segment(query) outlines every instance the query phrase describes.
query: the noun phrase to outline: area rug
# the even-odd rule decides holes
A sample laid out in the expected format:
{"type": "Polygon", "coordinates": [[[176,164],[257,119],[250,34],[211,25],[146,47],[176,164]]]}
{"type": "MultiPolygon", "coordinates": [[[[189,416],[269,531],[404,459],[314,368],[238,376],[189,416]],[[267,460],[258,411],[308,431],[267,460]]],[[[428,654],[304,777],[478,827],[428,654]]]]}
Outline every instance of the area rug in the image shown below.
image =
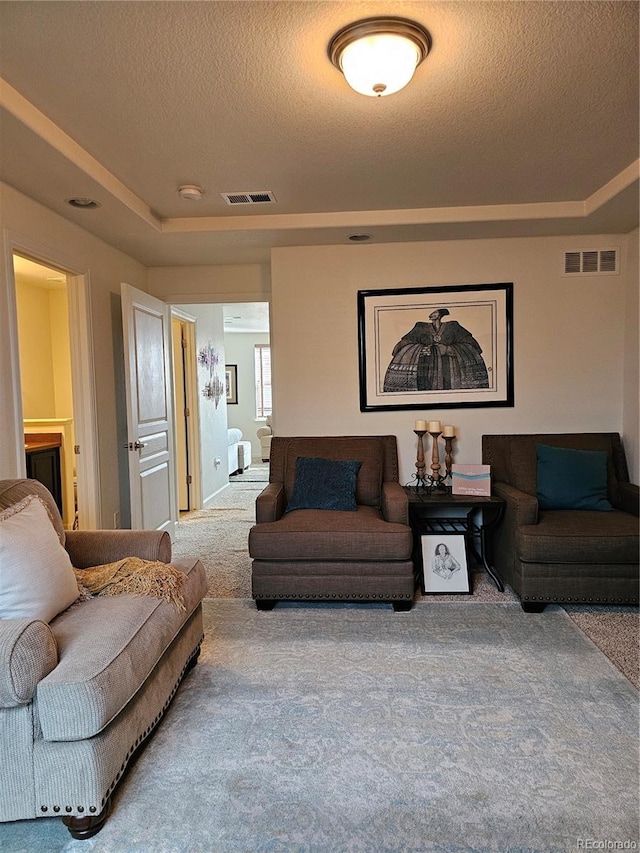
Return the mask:
{"type": "Polygon", "coordinates": [[[613,848],[584,845],[617,841],[634,850],[638,844],[638,693],[557,606],[542,614],[524,614],[517,604],[417,604],[410,613],[396,613],[379,605],[279,605],[273,612],[258,613],[249,601],[205,601],[206,637],[200,663],[183,683],[156,734],[117,792],[111,815],[103,830],[89,842],[72,842],[60,821],[49,819],[0,825],[0,847],[4,852],[87,850],[93,853],[420,853],[541,853],[613,848]]]}
{"type": "MultiPolygon", "coordinates": [[[[183,516],[173,544],[173,554],[176,559],[189,556],[197,556],[202,560],[208,580],[208,596],[215,598],[251,598],[251,562],[247,548],[249,531],[255,520],[255,500],[265,484],[233,482],[218,495],[210,508],[183,516]]],[[[638,607],[613,605],[609,606],[567,605],[565,609],[580,628],[614,663],[636,687],[640,687],[639,641],[638,607]]],[[[470,564],[471,595],[423,596],[417,595],[418,599],[445,605],[452,602],[497,603],[517,602],[518,598],[509,587],[500,593],[484,571],[474,571],[474,566],[470,564]]]]}

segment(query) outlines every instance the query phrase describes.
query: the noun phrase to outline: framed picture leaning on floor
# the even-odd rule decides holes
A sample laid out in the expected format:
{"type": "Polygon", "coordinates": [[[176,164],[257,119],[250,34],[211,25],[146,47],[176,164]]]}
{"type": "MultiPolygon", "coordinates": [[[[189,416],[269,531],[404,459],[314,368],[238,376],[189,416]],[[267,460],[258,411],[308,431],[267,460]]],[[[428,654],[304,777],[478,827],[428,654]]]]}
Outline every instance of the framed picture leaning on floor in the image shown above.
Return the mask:
{"type": "Polygon", "coordinates": [[[440,533],[425,535],[421,537],[423,572],[423,593],[428,594],[444,594],[469,593],[470,589],[465,539],[465,535],[444,535],[440,533]]]}

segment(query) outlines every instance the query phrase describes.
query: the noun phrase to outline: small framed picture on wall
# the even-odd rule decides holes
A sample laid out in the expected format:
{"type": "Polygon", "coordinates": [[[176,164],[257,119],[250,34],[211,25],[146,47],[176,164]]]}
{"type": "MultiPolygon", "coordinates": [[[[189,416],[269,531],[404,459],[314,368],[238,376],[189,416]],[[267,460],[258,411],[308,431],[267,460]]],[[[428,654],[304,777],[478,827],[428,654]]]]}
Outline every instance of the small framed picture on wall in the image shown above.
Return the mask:
{"type": "Polygon", "coordinates": [[[237,365],[233,364],[227,364],[225,370],[226,392],[226,401],[228,405],[234,404],[238,404],[237,381],[237,365]]]}

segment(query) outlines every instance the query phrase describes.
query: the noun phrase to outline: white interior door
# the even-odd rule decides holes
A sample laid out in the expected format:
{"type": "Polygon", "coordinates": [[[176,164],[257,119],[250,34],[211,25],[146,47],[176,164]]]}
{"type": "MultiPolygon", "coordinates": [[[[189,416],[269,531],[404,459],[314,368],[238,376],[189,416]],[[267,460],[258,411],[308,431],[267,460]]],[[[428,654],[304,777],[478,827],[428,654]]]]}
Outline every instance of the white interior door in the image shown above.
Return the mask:
{"type": "Polygon", "coordinates": [[[131,528],[136,529],[166,529],[173,536],[177,518],[175,488],[175,446],[173,430],[170,351],[171,324],[168,306],[163,302],[126,284],[121,284],[126,384],[129,474],[131,509],[131,528]]]}

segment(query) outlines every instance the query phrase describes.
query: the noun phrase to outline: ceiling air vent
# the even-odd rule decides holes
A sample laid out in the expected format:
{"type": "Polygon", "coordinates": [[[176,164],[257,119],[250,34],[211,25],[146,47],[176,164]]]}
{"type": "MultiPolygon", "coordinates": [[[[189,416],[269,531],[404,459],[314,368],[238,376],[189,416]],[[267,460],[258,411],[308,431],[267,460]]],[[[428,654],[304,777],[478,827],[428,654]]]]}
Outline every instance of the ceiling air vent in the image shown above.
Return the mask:
{"type": "Polygon", "coordinates": [[[252,191],[250,192],[244,192],[222,193],[221,195],[229,205],[247,205],[269,203],[276,203],[276,199],[272,192],[268,191],[252,191]]]}
{"type": "Polygon", "coordinates": [[[592,275],[619,274],[619,254],[618,249],[594,250],[585,250],[565,252],[564,257],[564,275],[592,275]]]}

